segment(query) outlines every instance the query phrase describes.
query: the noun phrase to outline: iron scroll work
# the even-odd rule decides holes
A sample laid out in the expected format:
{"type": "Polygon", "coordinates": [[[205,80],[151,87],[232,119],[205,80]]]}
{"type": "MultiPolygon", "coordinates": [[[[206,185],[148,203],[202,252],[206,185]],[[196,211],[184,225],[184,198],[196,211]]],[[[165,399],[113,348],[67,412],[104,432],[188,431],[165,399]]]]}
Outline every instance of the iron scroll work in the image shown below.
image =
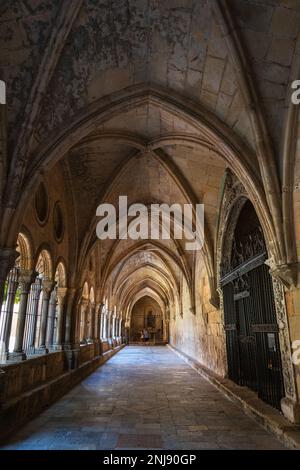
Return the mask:
{"type": "Polygon", "coordinates": [[[223,291],[224,323],[228,363],[228,374],[230,379],[241,385],[247,386],[257,392],[260,398],[274,407],[280,409],[280,403],[284,393],[279,337],[272,280],[265,262],[267,258],[267,252],[261,226],[258,224],[251,232],[239,237],[236,227],[233,237],[231,249],[224,255],[220,268],[220,285],[223,291]]]}

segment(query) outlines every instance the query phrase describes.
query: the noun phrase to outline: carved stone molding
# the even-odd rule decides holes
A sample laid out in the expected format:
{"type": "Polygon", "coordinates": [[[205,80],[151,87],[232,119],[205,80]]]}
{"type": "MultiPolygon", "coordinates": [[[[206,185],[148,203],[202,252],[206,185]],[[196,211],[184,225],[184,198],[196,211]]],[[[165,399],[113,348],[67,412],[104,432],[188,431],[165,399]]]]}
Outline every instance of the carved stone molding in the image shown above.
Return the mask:
{"type": "Polygon", "coordinates": [[[67,288],[59,287],[57,289],[57,301],[59,305],[62,305],[65,301],[67,293],[67,288]]]}
{"type": "Polygon", "coordinates": [[[232,242],[235,228],[238,217],[247,197],[247,192],[242,184],[231,171],[227,169],[224,187],[223,197],[220,210],[220,216],[218,224],[218,231],[216,249],[216,257],[217,285],[220,286],[220,270],[224,256],[231,253],[232,242]]]}
{"type": "Polygon", "coordinates": [[[300,276],[300,263],[283,264],[278,266],[273,263],[273,260],[268,260],[267,264],[270,266],[270,272],[272,276],[276,278],[283,283],[285,287],[289,289],[298,285],[298,280],[300,276]]]}
{"type": "MultiPolygon", "coordinates": [[[[294,409],[297,405],[297,399],[294,370],[292,362],[292,355],[289,328],[285,303],[284,286],[289,287],[296,285],[299,272],[299,265],[283,265],[279,266],[275,264],[273,257],[269,253],[269,258],[266,263],[270,268],[270,273],[272,276],[277,321],[281,355],[282,369],[285,391],[285,396],[282,400],[282,410],[288,419],[296,423],[298,414],[294,409]]],[[[241,210],[248,196],[244,187],[230,171],[227,171],[223,196],[220,212],[217,240],[216,253],[217,287],[220,297],[220,309],[224,317],[223,306],[223,297],[220,282],[222,262],[226,254],[230,256],[231,252],[235,227],[241,210]]]]}
{"type": "Polygon", "coordinates": [[[285,392],[286,397],[294,401],[296,400],[296,395],[295,380],[293,366],[291,359],[292,355],[290,339],[288,322],[285,302],[284,289],[283,284],[276,277],[272,277],[277,321],[279,329],[279,337],[281,354],[282,370],[284,380],[285,392]]]}

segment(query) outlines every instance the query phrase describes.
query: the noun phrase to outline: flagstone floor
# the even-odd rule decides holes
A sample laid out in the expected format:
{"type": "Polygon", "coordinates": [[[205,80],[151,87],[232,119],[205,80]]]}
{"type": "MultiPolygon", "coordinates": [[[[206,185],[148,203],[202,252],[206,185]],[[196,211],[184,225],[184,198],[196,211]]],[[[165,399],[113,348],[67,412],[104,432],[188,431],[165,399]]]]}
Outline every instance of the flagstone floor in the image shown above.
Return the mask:
{"type": "Polygon", "coordinates": [[[224,396],[168,348],[163,346],[131,346],[125,348],[61,399],[20,430],[2,449],[179,449],[279,449],[283,448],[277,439],[244,414],[242,410],[224,396]]]}

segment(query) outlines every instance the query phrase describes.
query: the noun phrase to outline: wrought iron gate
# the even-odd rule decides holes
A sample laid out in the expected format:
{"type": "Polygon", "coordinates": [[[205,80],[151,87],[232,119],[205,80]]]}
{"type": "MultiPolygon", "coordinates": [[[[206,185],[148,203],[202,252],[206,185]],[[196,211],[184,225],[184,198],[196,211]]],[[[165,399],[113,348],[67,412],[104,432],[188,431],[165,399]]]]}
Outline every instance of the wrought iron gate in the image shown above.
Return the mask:
{"type": "Polygon", "coordinates": [[[280,401],[284,394],[281,360],[272,280],[265,262],[267,255],[261,227],[259,226],[255,231],[240,238],[235,234],[231,253],[222,265],[221,272],[221,284],[223,292],[226,339],[229,378],[237,383],[248,387],[256,391],[261,399],[273,406],[280,409],[280,401]]]}

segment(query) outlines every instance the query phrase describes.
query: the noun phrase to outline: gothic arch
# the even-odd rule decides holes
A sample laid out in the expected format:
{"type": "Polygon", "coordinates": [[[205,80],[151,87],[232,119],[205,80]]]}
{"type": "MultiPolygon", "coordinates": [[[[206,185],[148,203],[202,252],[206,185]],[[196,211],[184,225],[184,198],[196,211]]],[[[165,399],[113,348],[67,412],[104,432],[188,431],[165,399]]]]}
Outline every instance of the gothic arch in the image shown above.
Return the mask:
{"type": "Polygon", "coordinates": [[[59,260],[56,267],[55,272],[55,280],[57,284],[58,287],[66,287],[67,283],[67,278],[65,264],[63,260],[59,260]]]}
{"type": "MultiPolygon", "coordinates": [[[[224,308],[223,295],[220,282],[222,262],[224,258],[226,259],[231,252],[234,231],[241,211],[245,203],[249,200],[252,202],[244,187],[232,173],[227,171],[223,195],[220,208],[220,215],[218,223],[217,241],[216,246],[217,280],[218,290],[220,297],[220,310],[223,326],[224,324],[224,308]]],[[[280,349],[283,376],[285,391],[285,398],[282,399],[282,408],[286,402],[289,409],[290,404],[296,403],[296,385],[294,371],[291,358],[292,357],[289,327],[286,310],[284,288],[283,284],[276,277],[272,276],[272,282],[274,294],[276,315],[278,326],[280,349]]],[[[266,246],[269,258],[265,262],[268,266],[272,253],[272,249],[266,236],[265,237],[266,246]]],[[[256,209],[253,203],[252,204],[255,211],[256,209]]],[[[261,225],[263,230],[263,223],[261,225]]]]}
{"type": "Polygon", "coordinates": [[[30,238],[25,231],[23,231],[19,233],[17,241],[17,250],[20,254],[20,256],[17,260],[17,262],[21,268],[27,270],[31,270],[33,267],[33,255],[32,242],[30,238]]]}
{"type": "Polygon", "coordinates": [[[49,250],[43,246],[41,246],[37,253],[35,266],[35,270],[41,275],[46,278],[50,280],[52,280],[53,270],[53,263],[51,255],[49,250]]]}
{"type": "MultiPolygon", "coordinates": [[[[77,119],[50,142],[42,145],[32,161],[22,188],[22,199],[18,201],[18,206],[11,229],[10,237],[19,225],[19,218],[31,192],[32,185],[36,183],[40,173],[50,167],[65,154],[77,142],[88,135],[94,127],[115,115],[121,114],[123,109],[128,109],[137,106],[145,101],[180,116],[184,120],[188,121],[214,145],[215,150],[220,153],[229,163],[233,167],[254,201],[260,215],[268,229],[269,236],[275,235],[274,221],[270,215],[262,185],[255,173],[251,168],[251,161],[255,160],[253,153],[231,130],[215,116],[198,104],[197,107],[173,92],[172,96],[159,87],[152,87],[142,85],[117,93],[110,97],[111,101],[109,107],[104,104],[107,100],[100,100],[92,105],[86,113],[77,119]]],[[[275,248],[276,259],[281,261],[286,255],[279,236],[279,241],[275,248]]]]}

